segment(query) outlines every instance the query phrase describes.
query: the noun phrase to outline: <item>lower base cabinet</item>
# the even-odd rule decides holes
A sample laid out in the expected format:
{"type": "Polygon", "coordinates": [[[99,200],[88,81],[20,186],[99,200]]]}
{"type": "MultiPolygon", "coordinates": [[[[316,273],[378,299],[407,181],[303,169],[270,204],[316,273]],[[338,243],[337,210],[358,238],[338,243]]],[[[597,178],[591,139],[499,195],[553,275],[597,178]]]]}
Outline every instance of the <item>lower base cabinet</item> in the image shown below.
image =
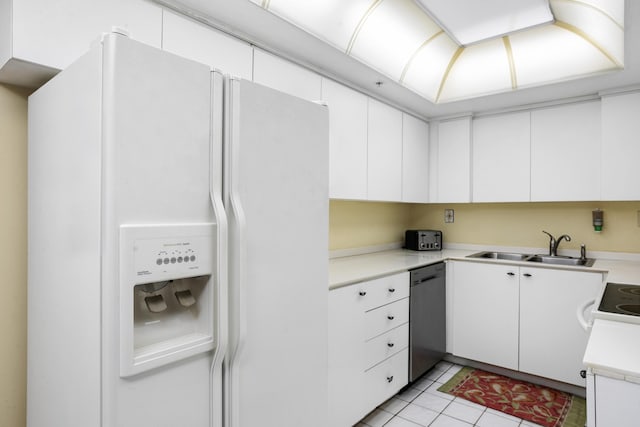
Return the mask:
{"type": "Polygon", "coordinates": [[[587,377],[587,427],[636,427],[640,425],[638,409],[640,406],[640,384],[628,382],[623,380],[610,378],[605,376],[589,374],[587,377]]]}
{"type": "Polygon", "coordinates": [[[577,310],[596,297],[602,285],[602,273],[585,271],[530,267],[513,264],[499,264],[458,261],[452,261],[448,280],[452,280],[452,302],[448,305],[453,307],[451,351],[454,355],[583,387],[585,383],[579,372],[585,368],[582,362],[589,334],[583,330],[577,319],[577,310]]]}
{"type": "Polygon", "coordinates": [[[409,273],[401,273],[374,280],[358,283],[329,291],[329,341],[328,345],[329,357],[329,426],[334,427],[348,427],[354,425],[380,404],[395,394],[408,383],[408,349],[409,273]]]}

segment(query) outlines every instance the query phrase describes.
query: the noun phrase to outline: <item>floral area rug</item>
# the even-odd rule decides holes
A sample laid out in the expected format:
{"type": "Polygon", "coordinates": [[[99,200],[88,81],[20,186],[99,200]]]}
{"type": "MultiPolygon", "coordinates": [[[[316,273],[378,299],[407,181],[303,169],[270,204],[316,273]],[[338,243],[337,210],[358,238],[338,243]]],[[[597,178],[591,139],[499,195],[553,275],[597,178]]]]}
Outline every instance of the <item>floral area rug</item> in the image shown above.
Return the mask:
{"type": "Polygon", "coordinates": [[[438,390],[499,411],[546,427],[584,427],[586,420],[586,403],[584,399],[570,394],[522,381],[483,371],[465,367],[438,390]]]}

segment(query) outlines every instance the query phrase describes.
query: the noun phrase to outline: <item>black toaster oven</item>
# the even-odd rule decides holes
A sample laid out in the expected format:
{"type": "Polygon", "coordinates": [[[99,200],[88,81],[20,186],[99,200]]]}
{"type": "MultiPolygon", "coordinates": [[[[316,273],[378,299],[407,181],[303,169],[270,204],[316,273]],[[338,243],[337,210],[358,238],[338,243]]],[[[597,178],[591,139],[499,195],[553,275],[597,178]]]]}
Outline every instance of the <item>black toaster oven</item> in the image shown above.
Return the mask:
{"type": "Polygon", "coordinates": [[[442,249],[442,232],[437,230],[406,230],[405,235],[405,248],[407,249],[419,251],[438,251],[442,249]]]}

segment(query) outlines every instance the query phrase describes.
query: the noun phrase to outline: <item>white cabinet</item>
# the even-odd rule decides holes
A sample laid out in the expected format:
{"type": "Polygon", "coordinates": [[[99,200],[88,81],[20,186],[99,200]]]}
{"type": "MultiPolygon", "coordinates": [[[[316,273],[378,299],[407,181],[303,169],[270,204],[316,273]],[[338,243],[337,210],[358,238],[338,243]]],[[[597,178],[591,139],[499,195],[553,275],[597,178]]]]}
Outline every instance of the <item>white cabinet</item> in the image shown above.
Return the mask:
{"type": "Polygon", "coordinates": [[[518,310],[519,300],[518,267],[502,265],[452,261],[448,279],[453,281],[452,290],[452,315],[451,336],[453,340],[450,349],[454,355],[512,369],[518,369],[518,310]]]}
{"type": "Polygon", "coordinates": [[[586,382],[578,373],[585,368],[582,362],[587,344],[588,334],[578,323],[576,314],[577,308],[596,297],[602,285],[602,273],[521,267],[520,292],[520,347],[519,370],[525,372],[584,387],[586,382]]]}
{"type": "Polygon", "coordinates": [[[329,131],[330,139],[330,179],[329,194],[331,198],[340,199],[357,199],[364,200],[367,196],[367,111],[368,97],[326,78],[322,82],[322,100],[327,103],[329,109],[330,127],[329,131]]]}
{"type": "Polygon", "coordinates": [[[321,98],[321,88],[322,80],[319,75],[295,64],[275,56],[254,47],[253,70],[253,81],[280,91],[311,101],[319,101],[321,98]]]}
{"type": "Polygon", "coordinates": [[[601,118],[599,101],[586,102],[531,111],[531,201],[587,201],[600,199],[601,118]]]}
{"type": "Polygon", "coordinates": [[[578,373],[584,368],[582,362],[586,347],[588,336],[579,324],[576,315],[577,309],[596,297],[602,284],[602,274],[598,272],[588,272],[475,262],[452,261],[448,271],[452,296],[451,306],[453,311],[450,335],[453,342],[449,349],[454,355],[581,386],[586,384],[578,373]]]}
{"type": "Polygon", "coordinates": [[[640,157],[640,145],[637,140],[640,133],[640,92],[626,94],[602,97],[602,200],[640,200],[640,185],[636,185],[640,180],[640,169],[637,162],[640,157]]]}
{"type": "Polygon", "coordinates": [[[471,116],[452,120],[440,122],[435,125],[433,134],[438,135],[431,143],[435,145],[432,151],[437,154],[435,180],[435,190],[431,197],[431,202],[440,203],[450,203],[469,202],[471,197],[471,171],[470,167],[471,157],[471,116]]]}
{"type": "Polygon", "coordinates": [[[252,79],[252,46],[217,31],[212,28],[166,10],[163,15],[162,49],[208,65],[217,69],[226,74],[250,80],[252,79]]]}
{"type": "Polygon", "coordinates": [[[614,379],[599,375],[588,375],[588,380],[593,382],[587,391],[588,407],[589,417],[587,427],[634,427],[638,426],[638,408],[640,408],[640,384],[625,381],[618,379],[614,379]]]}
{"type": "Polygon", "coordinates": [[[378,101],[369,98],[368,115],[368,186],[367,199],[382,201],[401,201],[402,197],[402,115],[400,111],[378,101]]]}
{"type": "Polygon", "coordinates": [[[473,160],[472,164],[473,176],[473,202],[521,202],[530,200],[530,112],[519,112],[509,114],[473,119],[473,160]]]}
{"type": "Polygon", "coordinates": [[[409,273],[407,272],[330,290],[329,295],[329,426],[349,426],[355,424],[378,405],[392,396],[408,383],[408,317],[409,273]]]}
{"type": "Polygon", "coordinates": [[[406,202],[421,203],[429,203],[429,125],[425,122],[403,112],[402,117],[402,201],[406,202]]]}
{"type": "MultiPolygon", "coordinates": [[[[40,84],[37,80],[47,74],[46,68],[57,70],[65,68],[81,55],[86,52],[94,41],[98,40],[103,32],[109,32],[114,25],[126,29],[134,40],[138,40],[155,47],[161,47],[162,17],[162,8],[148,1],[142,0],[11,0],[3,0],[0,9],[3,15],[0,19],[0,80],[9,81],[15,84],[35,85],[40,84]],[[35,72],[26,64],[38,64],[39,70],[35,72]]],[[[49,77],[53,74],[53,70],[49,70],[49,77]]]]}

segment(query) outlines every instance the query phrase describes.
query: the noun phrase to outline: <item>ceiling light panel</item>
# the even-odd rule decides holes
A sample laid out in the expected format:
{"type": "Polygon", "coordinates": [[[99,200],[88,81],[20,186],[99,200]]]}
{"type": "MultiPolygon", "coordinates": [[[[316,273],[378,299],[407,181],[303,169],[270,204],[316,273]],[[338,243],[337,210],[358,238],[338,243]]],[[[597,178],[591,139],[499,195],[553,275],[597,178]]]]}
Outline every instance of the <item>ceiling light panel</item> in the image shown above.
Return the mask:
{"type": "Polygon", "coordinates": [[[249,0],[321,39],[435,103],[453,101],[576,78],[622,68],[624,63],[624,0],[336,0],[249,0]],[[453,31],[457,40],[449,36],[453,31]]]}
{"type": "Polygon", "coordinates": [[[418,0],[431,15],[436,17],[440,24],[462,45],[469,45],[484,40],[497,37],[553,21],[553,16],[550,9],[548,0],[485,0],[481,1],[475,0],[418,0]]]}
{"type": "Polygon", "coordinates": [[[519,87],[531,86],[560,81],[614,69],[615,65],[595,47],[577,34],[555,25],[554,25],[515,34],[510,37],[519,87]],[[575,58],[580,58],[579,62],[575,58]]]}
{"type": "Polygon", "coordinates": [[[407,64],[407,68],[401,83],[434,103],[440,88],[440,85],[451,61],[459,47],[456,43],[451,40],[448,36],[442,34],[424,46],[416,53],[411,62],[407,64]]]}
{"type": "Polygon", "coordinates": [[[352,37],[360,22],[375,2],[371,0],[323,0],[311,1],[289,0],[270,0],[266,2],[259,0],[250,0],[299,27],[345,52],[352,37]]]}
{"type": "Polygon", "coordinates": [[[498,38],[479,44],[466,47],[453,66],[443,83],[437,102],[446,102],[493,93],[507,91],[512,89],[512,80],[509,61],[509,53],[502,38],[498,38]]]}
{"type": "Polygon", "coordinates": [[[350,54],[396,80],[400,80],[403,71],[406,65],[423,44],[441,30],[412,0],[395,0],[393,1],[382,1],[379,5],[367,18],[354,41],[350,54]]]}
{"type": "Polygon", "coordinates": [[[599,49],[617,65],[621,66],[624,62],[624,23],[615,18],[616,8],[622,1],[602,1],[597,6],[595,1],[589,4],[573,0],[562,0],[552,2],[553,11],[559,23],[569,24],[565,27],[576,32],[599,49]]]}

